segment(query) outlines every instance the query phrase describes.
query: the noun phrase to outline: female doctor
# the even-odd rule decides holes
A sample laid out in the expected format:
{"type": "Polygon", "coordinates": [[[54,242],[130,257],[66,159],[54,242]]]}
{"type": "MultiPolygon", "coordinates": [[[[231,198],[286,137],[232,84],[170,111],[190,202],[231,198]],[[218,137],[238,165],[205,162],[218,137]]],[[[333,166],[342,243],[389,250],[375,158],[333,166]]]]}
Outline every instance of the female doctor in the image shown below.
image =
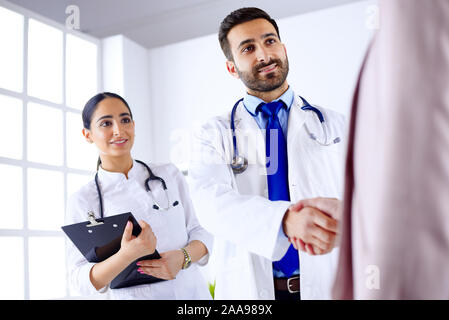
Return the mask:
{"type": "Polygon", "coordinates": [[[89,263],[72,243],[67,242],[67,257],[69,268],[70,285],[83,295],[88,295],[98,292],[106,292],[111,281],[131,263],[141,257],[152,253],[157,249],[162,259],[140,261],[138,271],[167,281],[110,290],[112,298],[121,299],[211,299],[207,284],[203,278],[197,264],[203,265],[207,262],[212,243],[211,235],[200,226],[195,215],[184,176],[172,164],[158,165],[151,165],[151,169],[145,164],[132,158],[131,153],[135,135],[135,125],[130,108],[125,100],[118,95],[106,92],[98,94],[90,99],[85,106],[82,115],[84,128],[83,135],[88,142],[96,145],[100,153],[96,179],[84,186],[69,199],[66,217],[66,224],[85,221],[89,210],[95,213],[96,218],[130,212],[134,215],[142,229],[138,237],[132,236],[132,223],[126,226],[121,241],[121,248],[117,253],[100,263],[89,263]],[[146,187],[150,171],[162,180],[152,179],[146,187]],[[165,191],[161,181],[167,186],[165,191]]]}

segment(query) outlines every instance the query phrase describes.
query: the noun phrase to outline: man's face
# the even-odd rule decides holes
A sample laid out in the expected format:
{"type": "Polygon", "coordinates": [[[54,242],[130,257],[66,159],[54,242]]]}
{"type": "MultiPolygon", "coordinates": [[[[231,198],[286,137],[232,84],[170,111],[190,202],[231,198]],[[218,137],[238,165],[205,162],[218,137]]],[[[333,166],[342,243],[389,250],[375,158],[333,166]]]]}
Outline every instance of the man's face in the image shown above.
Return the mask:
{"type": "Polygon", "coordinates": [[[240,78],[247,88],[254,91],[263,92],[267,92],[272,91],[280,87],[286,80],[289,69],[288,60],[284,46],[280,41],[273,25],[268,21],[264,19],[256,19],[251,21],[240,24],[231,29],[227,36],[234,61],[227,61],[228,71],[237,78],[240,78]]]}

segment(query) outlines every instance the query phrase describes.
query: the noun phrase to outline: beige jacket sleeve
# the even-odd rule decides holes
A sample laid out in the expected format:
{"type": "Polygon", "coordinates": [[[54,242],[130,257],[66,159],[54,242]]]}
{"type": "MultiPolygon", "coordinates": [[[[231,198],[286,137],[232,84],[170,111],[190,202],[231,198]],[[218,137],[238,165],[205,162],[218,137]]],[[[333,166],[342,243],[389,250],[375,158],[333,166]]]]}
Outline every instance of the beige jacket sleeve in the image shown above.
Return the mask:
{"type": "Polygon", "coordinates": [[[343,233],[338,272],[333,292],[335,299],[449,299],[449,204],[449,0],[380,0],[380,27],[366,60],[353,106],[357,112],[352,128],[353,136],[353,157],[348,153],[346,177],[353,177],[353,185],[347,181],[345,211],[343,215],[343,233]]]}

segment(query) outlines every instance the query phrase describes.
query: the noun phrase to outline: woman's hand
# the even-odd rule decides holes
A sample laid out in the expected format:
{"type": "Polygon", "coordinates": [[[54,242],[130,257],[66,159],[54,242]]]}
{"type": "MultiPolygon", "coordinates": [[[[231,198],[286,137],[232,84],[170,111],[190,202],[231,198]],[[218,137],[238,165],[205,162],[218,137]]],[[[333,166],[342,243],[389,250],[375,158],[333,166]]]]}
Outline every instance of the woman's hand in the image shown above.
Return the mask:
{"type": "Polygon", "coordinates": [[[118,252],[107,259],[94,265],[90,271],[90,278],[91,282],[96,289],[99,290],[107,285],[131,263],[141,257],[146,255],[151,254],[155,251],[157,241],[155,236],[152,231],[151,227],[143,221],[139,221],[142,230],[138,237],[132,235],[133,224],[129,221],[125,228],[121,241],[121,247],[118,252]]]}
{"type": "Polygon", "coordinates": [[[138,270],[140,273],[150,275],[160,279],[170,280],[175,279],[176,276],[181,269],[184,263],[184,253],[180,250],[172,250],[160,254],[161,258],[159,259],[139,261],[137,264],[140,268],[138,270]]]}
{"type": "Polygon", "coordinates": [[[120,252],[131,262],[143,256],[148,255],[154,253],[157,244],[157,240],[149,224],[142,220],[138,222],[142,229],[141,233],[136,237],[132,235],[133,224],[129,220],[126,226],[122,237],[121,244],[120,252]]]}

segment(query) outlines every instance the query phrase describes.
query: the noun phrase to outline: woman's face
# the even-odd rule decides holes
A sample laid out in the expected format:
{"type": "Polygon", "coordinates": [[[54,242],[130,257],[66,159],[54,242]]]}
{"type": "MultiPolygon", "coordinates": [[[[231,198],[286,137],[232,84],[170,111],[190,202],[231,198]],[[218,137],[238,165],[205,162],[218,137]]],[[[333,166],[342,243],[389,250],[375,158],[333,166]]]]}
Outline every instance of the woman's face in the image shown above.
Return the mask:
{"type": "Polygon", "coordinates": [[[133,145],[135,132],[134,122],[127,107],[120,99],[114,98],[106,98],[97,104],[97,107],[91,119],[91,127],[89,130],[84,128],[83,133],[87,141],[96,145],[99,151],[102,156],[119,157],[129,155],[133,145]]]}

